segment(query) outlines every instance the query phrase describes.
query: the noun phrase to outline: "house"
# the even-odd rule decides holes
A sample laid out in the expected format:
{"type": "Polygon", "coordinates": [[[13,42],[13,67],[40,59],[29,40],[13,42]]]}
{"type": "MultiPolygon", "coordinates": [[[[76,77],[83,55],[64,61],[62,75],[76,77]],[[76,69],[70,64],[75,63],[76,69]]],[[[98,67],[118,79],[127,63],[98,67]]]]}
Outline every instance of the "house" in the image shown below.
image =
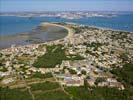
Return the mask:
{"type": "Polygon", "coordinates": [[[73,75],[68,75],[68,74],[64,76],[64,85],[69,86],[83,86],[84,84],[84,79],[81,77],[75,75],[71,76],[73,75]]]}
{"type": "Polygon", "coordinates": [[[91,79],[87,79],[87,83],[91,86],[94,86],[95,84],[95,78],[89,78],[91,79]]]}
{"type": "Polygon", "coordinates": [[[102,87],[107,86],[108,86],[108,82],[100,82],[99,84],[98,82],[98,86],[102,87]]]}
{"type": "Polygon", "coordinates": [[[7,84],[12,82],[15,81],[13,78],[9,78],[2,80],[1,84],[2,83],[3,84],[7,84]]]}
{"type": "Polygon", "coordinates": [[[0,72],[0,77],[2,77],[10,75],[10,72],[0,72]]]}

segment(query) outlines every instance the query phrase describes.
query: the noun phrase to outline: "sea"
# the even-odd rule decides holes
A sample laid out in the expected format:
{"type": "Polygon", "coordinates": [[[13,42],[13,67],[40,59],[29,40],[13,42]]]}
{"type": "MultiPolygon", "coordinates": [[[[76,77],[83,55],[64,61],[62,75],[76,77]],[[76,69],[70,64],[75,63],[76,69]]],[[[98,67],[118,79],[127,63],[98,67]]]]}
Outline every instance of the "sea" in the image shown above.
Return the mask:
{"type": "Polygon", "coordinates": [[[67,35],[67,31],[65,29],[57,27],[52,27],[48,29],[52,31],[43,30],[39,30],[35,31],[36,28],[43,22],[67,22],[85,25],[90,26],[103,28],[108,29],[119,30],[124,31],[133,32],[133,12],[129,12],[131,13],[122,13],[112,17],[86,17],[78,19],[68,19],[56,17],[29,17],[11,16],[0,16],[0,49],[11,47],[11,45],[15,44],[16,46],[19,45],[24,45],[36,43],[40,43],[50,41],[59,39],[63,38],[67,35]],[[28,33],[33,33],[31,34],[26,34],[28,33]]]}
{"type": "Polygon", "coordinates": [[[73,23],[86,25],[91,26],[106,28],[111,29],[117,30],[121,30],[126,31],[133,32],[133,12],[129,12],[131,13],[126,13],[120,14],[114,17],[92,17],[76,19],[68,19],[56,17],[33,17],[31,18],[27,17],[11,16],[0,16],[0,34],[1,36],[5,35],[9,35],[22,33],[25,32],[29,32],[33,29],[37,27],[41,22],[71,22],[73,23]]]}

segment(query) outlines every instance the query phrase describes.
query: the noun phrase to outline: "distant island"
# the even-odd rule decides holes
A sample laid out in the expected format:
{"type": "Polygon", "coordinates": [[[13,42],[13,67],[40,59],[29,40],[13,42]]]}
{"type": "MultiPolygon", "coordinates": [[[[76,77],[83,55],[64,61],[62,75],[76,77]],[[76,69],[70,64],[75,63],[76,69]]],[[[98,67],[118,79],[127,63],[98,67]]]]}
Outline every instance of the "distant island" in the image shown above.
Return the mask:
{"type": "Polygon", "coordinates": [[[91,17],[107,17],[107,18],[111,17],[115,17],[121,13],[122,12],[115,12],[111,11],[113,12],[109,12],[105,11],[107,12],[93,11],[58,11],[60,12],[56,11],[51,12],[53,11],[50,12],[46,11],[44,12],[6,12],[0,13],[0,16],[12,16],[27,17],[31,18],[34,17],[56,17],[68,19],[75,19],[91,17]]]}

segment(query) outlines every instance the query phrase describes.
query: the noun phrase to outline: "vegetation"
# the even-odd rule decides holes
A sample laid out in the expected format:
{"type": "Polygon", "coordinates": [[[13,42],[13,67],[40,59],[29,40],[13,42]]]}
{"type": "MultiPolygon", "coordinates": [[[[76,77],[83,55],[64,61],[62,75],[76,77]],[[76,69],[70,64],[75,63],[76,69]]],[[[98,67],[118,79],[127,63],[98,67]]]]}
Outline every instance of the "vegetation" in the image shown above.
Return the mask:
{"type": "Polygon", "coordinates": [[[38,58],[33,65],[33,66],[38,67],[53,68],[57,65],[60,65],[62,62],[62,60],[80,60],[84,59],[84,58],[78,55],[71,55],[67,56],[65,53],[65,47],[64,49],[62,45],[51,45],[53,46],[48,46],[46,47],[47,51],[43,56],[38,57],[38,58]]]}
{"type": "Polygon", "coordinates": [[[79,28],[75,27],[72,27],[71,25],[71,27],[75,32],[75,34],[78,34],[82,32],[82,29],[78,27],[79,28]]]}
{"type": "MultiPolygon", "coordinates": [[[[84,86],[78,87],[68,87],[67,86],[66,91],[68,91],[69,94],[73,96],[73,100],[120,100],[121,97],[121,100],[132,100],[133,98],[133,90],[130,86],[130,90],[129,88],[124,89],[126,90],[122,90],[122,91],[117,89],[117,88],[101,87],[91,87],[91,89],[88,85],[87,81],[85,79],[84,84],[84,86]]],[[[129,65],[130,67],[133,65],[131,64],[127,64],[123,66],[126,67],[126,68],[126,72],[127,70],[129,68],[130,69],[130,75],[131,77],[133,74],[131,74],[132,69],[130,68],[129,67],[129,65]]],[[[95,83],[96,85],[99,82],[101,82],[105,80],[101,78],[97,78],[96,80],[97,83],[95,83]]]]}
{"type": "Polygon", "coordinates": [[[123,62],[129,61],[128,56],[128,54],[124,53],[123,52],[120,56],[120,58],[121,58],[123,62]]]}
{"type": "Polygon", "coordinates": [[[45,100],[43,99],[48,100],[70,100],[69,97],[70,96],[68,96],[62,91],[61,90],[61,89],[58,83],[54,82],[43,82],[45,83],[41,83],[33,84],[31,85],[31,89],[33,92],[36,100],[45,100]]]}
{"type": "Polygon", "coordinates": [[[118,68],[111,70],[111,74],[112,73],[117,76],[119,81],[123,82],[128,85],[132,85],[133,87],[133,63],[128,63],[124,65],[123,68],[118,68]]]}
{"type": "Polygon", "coordinates": [[[4,72],[8,71],[7,68],[6,68],[2,66],[0,67],[0,71],[4,72]]]}
{"type": "Polygon", "coordinates": [[[0,60],[0,66],[3,66],[2,62],[0,60]]]}
{"type": "Polygon", "coordinates": [[[38,100],[70,100],[69,96],[64,93],[63,91],[59,90],[55,91],[47,92],[46,93],[44,92],[36,94],[35,95],[35,99],[38,100]]]}
{"type": "Polygon", "coordinates": [[[128,95],[129,99],[124,99],[127,100],[132,100],[133,98],[133,63],[127,63],[122,67],[124,68],[118,68],[111,70],[111,74],[112,73],[119,79],[116,79],[124,84],[126,89],[125,88],[125,93],[129,95],[129,97],[128,95]]]}
{"type": "Polygon", "coordinates": [[[90,43],[92,44],[86,43],[83,44],[86,45],[88,47],[93,47],[94,49],[95,50],[96,50],[100,47],[104,45],[101,43],[96,42],[98,43],[94,42],[90,43]]]}
{"type": "Polygon", "coordinates": [[[4,54],[0,53],[0,57],[2,57],[2,55],[4,54]]]}
{"type": "MultiPolygon", "coordinates": [[[[73,96],[73,100],[88,100],[89,98],[89,93],[87,89],[83,87],[70,87],[66,88],[66,91],[73,96]]],[[[91,100],[91,99],[90,98],[90,100],[91,100]]]]}
{"type": "Polygon", "coordinates": [[[74,70],[69,68],[68,69],[71,75],[72,74],[76,74],[78,73],[74,70]]]}
{"type": "Polygon", "coordinates": [[[129,98],[129,94],[127,94],[126,90],[122,91],[119,90],[115,88],[99,87],[95,87],[91,89],[90,89],[83,87],[69,87],[65,89],[73,96],[73,100],[120,100],[121,97],[121,100],[130,100],[129,98]]]}
{"type": "Polygon", "coordinates": [[[44,47],[47,45],[43,44],[42,45],[38,45],[40,46],[36,49],[39,51],[44,51],[44,47]]]}
{"type": "Polygon", "coordinates": [[[17,60],[19,64],[25,64],[25,65],[29,64],[29,60],[32,58],[27,54],[24,54],[21,56],[16,57],[17,60]]]}
{"type": "Polygon", "coordinates": [[[91,52],[93,51],[86,50],[86,54],[87,53],[93,56],[98,57],[98,54],[96,53],[91,52]]]}
{"type": "Polygon", "coordinates": [[[46,82],[34,84],[30,85],[32,91],[41,90],[43,91],[50,90],[54,89],[59,88],[59,84],[55,82],[50,82],[46,81],[46,82]]]}
{"type": "MultiPolygon", "coordinates": [[[[69,96],[64,93],[60,88],[58,83],[50,82],[43,82],[45,83],[40,83],[29,85],[31,86],[31,90],[35,97],[35,100],[45,100],[43,99],[48,100],[70,100],[69,96]]],[[[5,88],[0,87],[0,100],[32,100],[31,96],[28,92],[28,90],[24,88],[20,89],[21,88],[17,89],[13,89],[5,88]]]]}
{"type": "MultiPolygon", "coordinates": [[[[41,83],[33,84],[31,85],[31,89],[34,95],[36,100],[44,100],[42,99],[51,100],[70,100],[70,96],[74,98],[71,100],[132,100],[132,93],[127,90],[125,90],[121,91],[116,88],[98,87],[94,87],[91,89],[89,89],[87,85],[79,87],[66,87],[65,89],[69,94],[69,96],[64,93],[59,87],[56,83],[44,82],[46,83],[41,83]]],[[[16,97],[19,100],[31,100],[31,97],[27,90],[23,88],[24,89],[14,89],[4,88],[0,88],[0,100],[16,100],[16,97]]]]}
{"type": "Polygon", "coordinates": [[[120,32],[116,34],[112,34],[111,37],[111,38],[116,40],[119,39],[123,39],[128,37],[126,36],[130,33],[126,32],[120,32]]]}
{"type": "Polygon", "coordinates": [[[98,85],[98,83],[106,81],[105,80],[105,79],[101,77],[98,77],[95,82],[96,85],[98,85]]]}
{"type": "Polygon", "coordinates": [[[0,87],[0,100],[17,100],[15,99],[20,100],[32,100],[31,96],[29,96],[28,90],[23,90],[23,91],[20,89],[9,89],[7,86],[6,88],[0,87]]]}
{"type": "Polygon", "coordinates": [[[37,73],[32,73],[34,74],[30,77],[33,78],[41,78],[42,79],[49,78],[53,77],[51,73],[49,72],[50,73],[41,74],[41,72],[35,72],[37,73]]]}
{"type": "Polygon", "coordinates": [[[42,55],[44,56],[38,57],[37,62],[36,60],[34,64],[33,65],[33,66],[38,67],[55,67],[55,65],[60,64],[61,64],[63,58],[64,60],[65,56],[64,49],[63,50],[61,45],[56,46],[54,45],[52,46],[47,46],[47,50],[46,54],[42,55]]]}
{"type": "Polygon", "coordinates": [[[88,73],[84,70],[82,70],[81,73],[85,75],[88,73]]]}

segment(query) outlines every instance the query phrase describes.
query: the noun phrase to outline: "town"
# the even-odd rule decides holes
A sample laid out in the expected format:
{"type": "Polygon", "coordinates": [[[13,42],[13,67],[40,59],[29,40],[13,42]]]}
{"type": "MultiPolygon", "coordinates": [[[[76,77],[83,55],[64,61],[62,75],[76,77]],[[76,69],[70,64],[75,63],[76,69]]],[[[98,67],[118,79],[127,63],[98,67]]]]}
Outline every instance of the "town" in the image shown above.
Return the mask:
{"type": "MultiPolygon", "coordinates": [[[[126,91],[126,86],[123,81],[119,81],[119,79],[114,72],[115,69],[120,69],[130,63],[132,67],[133,57],[133,32],[126,32],[103,29],[70,23],[54,23],[52,24],[60,25],[68,29],[68,36],[62,39],[47,42],[38,44],[34,44],[22,46],[18,46],[12,45],[11,48],[4,49],[0,51],[0,86],[3,87],[7,87],[7,86],[11,89],[22,88],[26,87],[32,92],[32,86],[37,84],[41,84],[45,82],[50,82],[46,84],[54,83],[59,84],[59,86],[65,94],[69,96],[71,100],[75,96],[70,94],[66,88],[87,86],[88,91],[93,91],[93,88],[100,87],[114,88],[120,91],[126,91]],[[31,87],[31,89],[29,88],[27,87],[31,87]]],[[[33,100],[35,97],[34,92],[31,95],[33,100]]],[[[81,98],[77,100],[82,100],[81,98]]]]}

